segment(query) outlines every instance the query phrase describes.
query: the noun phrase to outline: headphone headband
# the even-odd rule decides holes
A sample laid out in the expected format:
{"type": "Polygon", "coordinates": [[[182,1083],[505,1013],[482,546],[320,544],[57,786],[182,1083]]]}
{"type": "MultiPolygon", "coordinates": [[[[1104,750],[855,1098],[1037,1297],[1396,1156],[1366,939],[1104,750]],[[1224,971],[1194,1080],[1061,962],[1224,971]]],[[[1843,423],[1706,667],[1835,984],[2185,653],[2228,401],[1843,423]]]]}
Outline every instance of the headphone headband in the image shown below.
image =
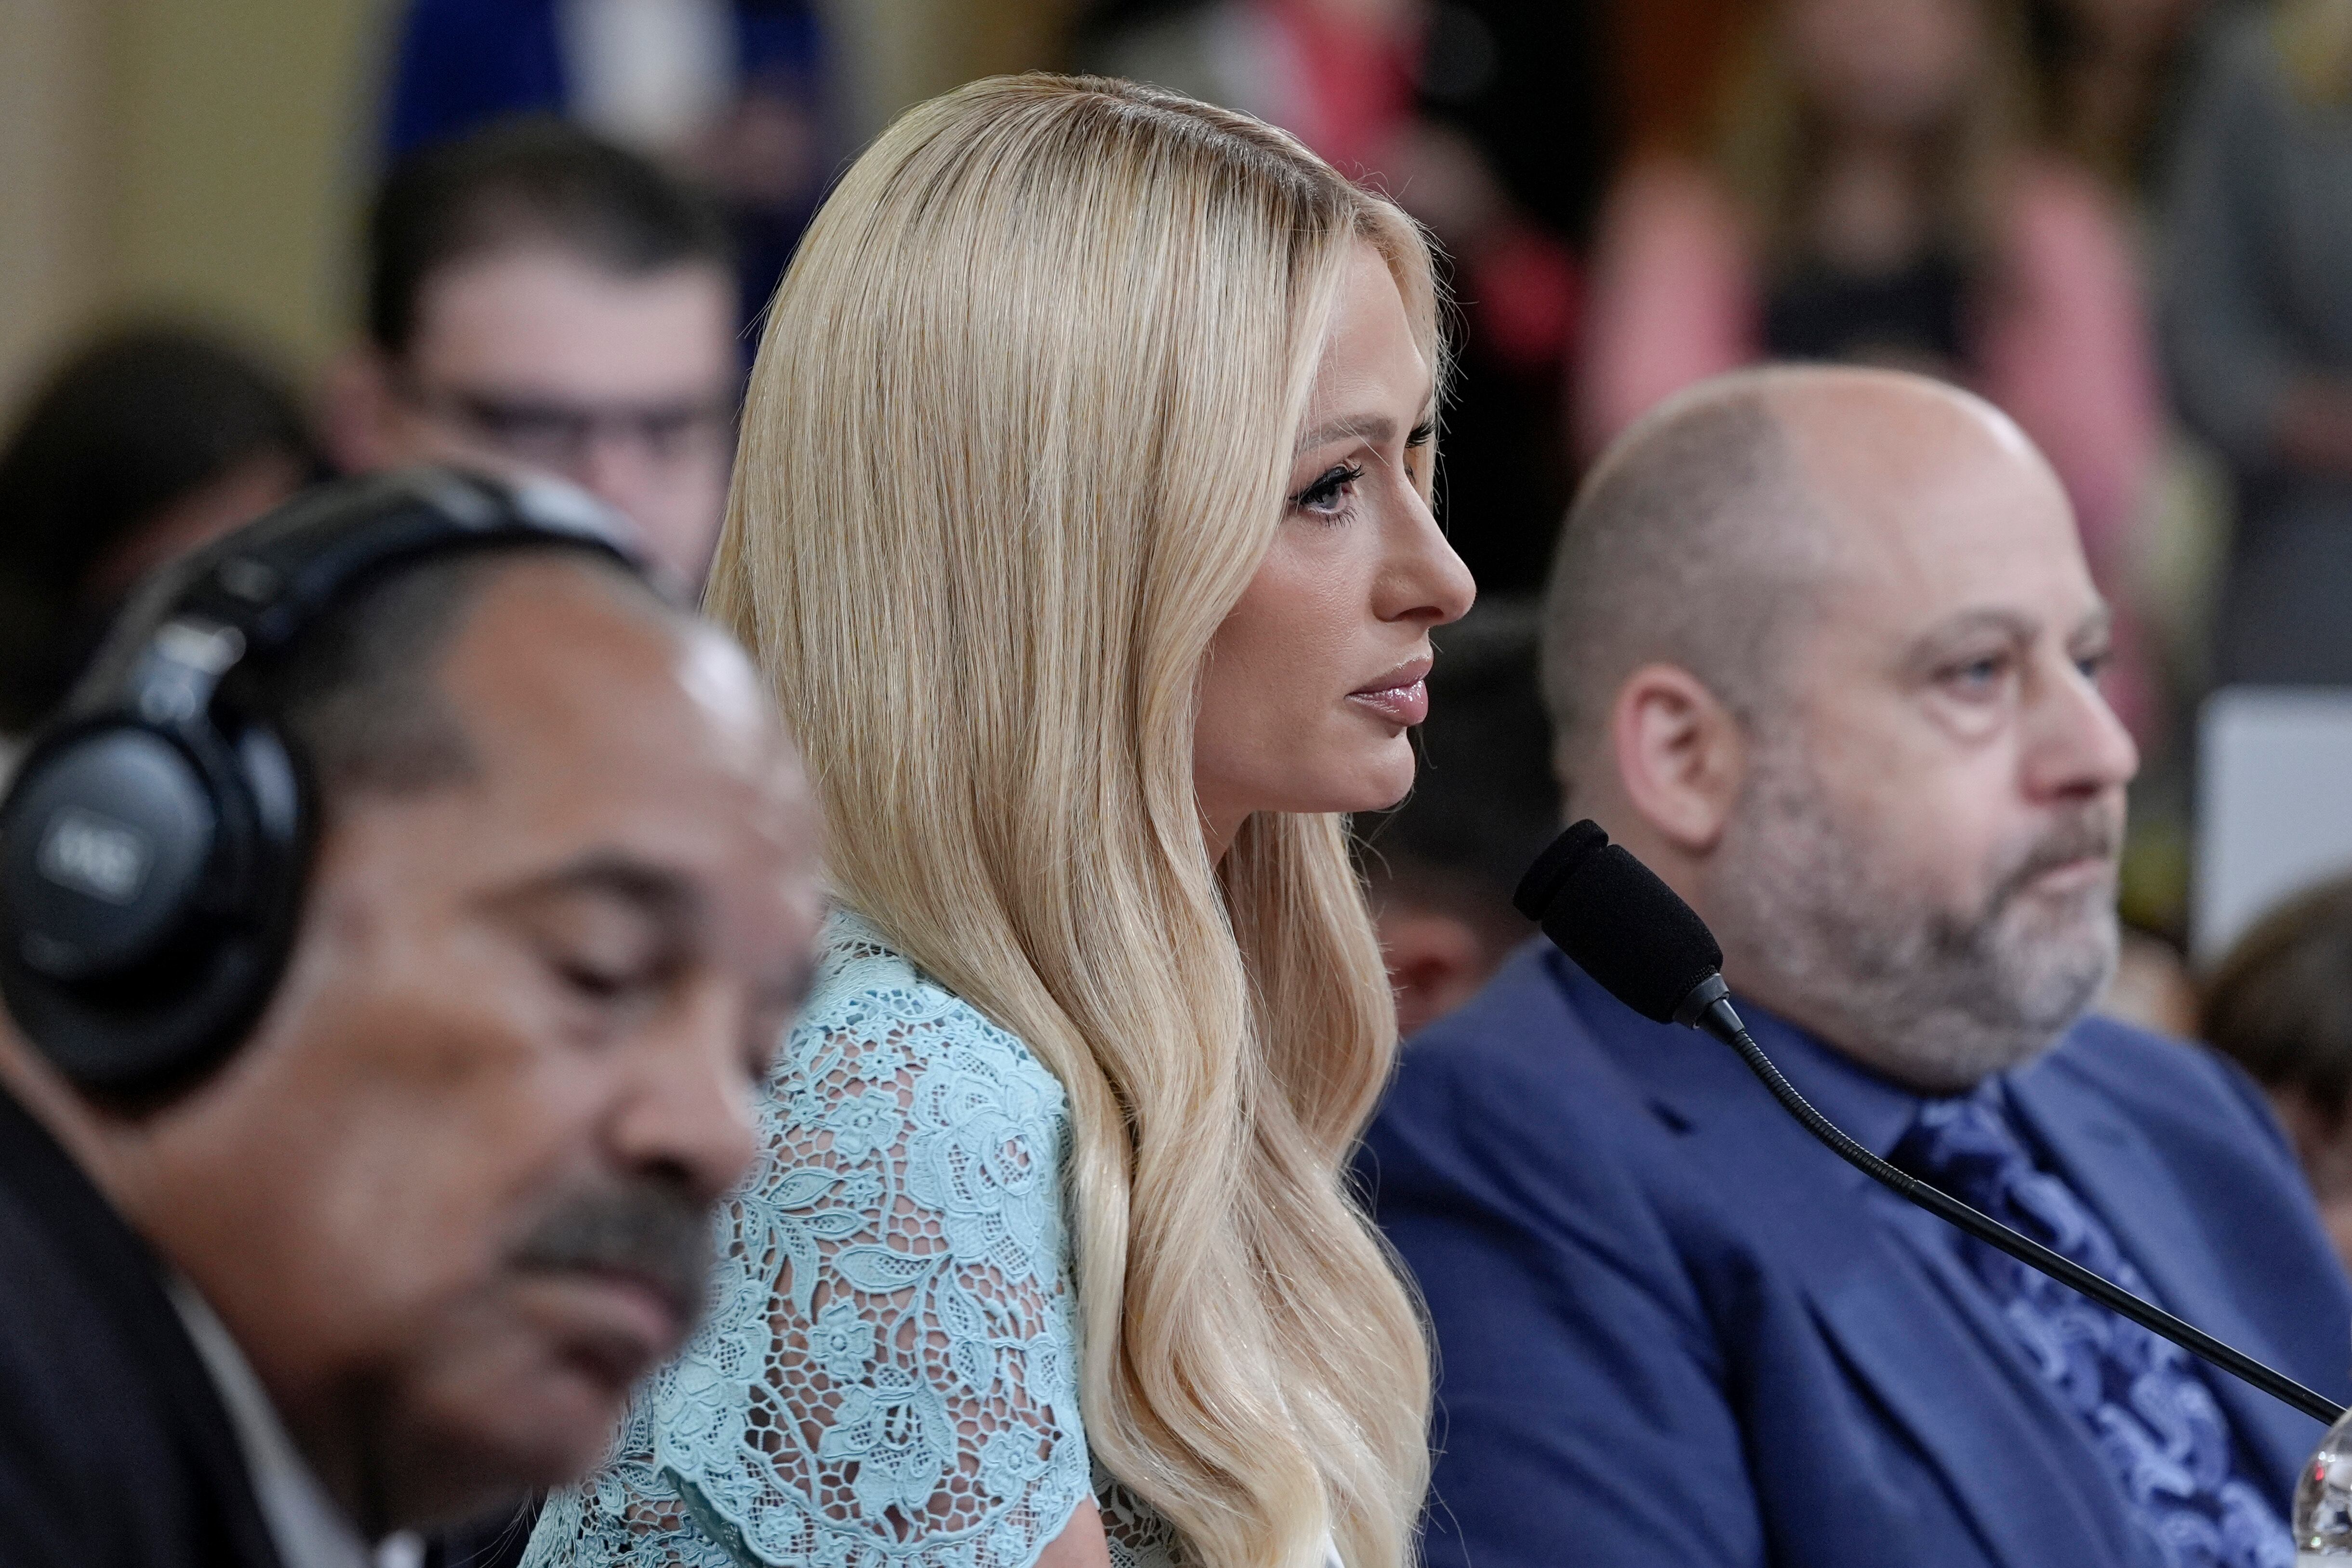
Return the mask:
{"type": "Polygon", "coordinates": [[[499,482],[446,468],[419,468],[337,483],[310,491],[162,573],[131,598],[86,679],[74,690],[64,710],[70,719],[130,709],[157,723],[196,718],[230,668],[279,652],[328,609],[370,581],[415,560],[472,551],[558,545],[602,552],[643,577],[649,569],[627,523],[580,491],[551,481],[499,482]],[[166,710],[147,712],[151,700],[166,710]]]}

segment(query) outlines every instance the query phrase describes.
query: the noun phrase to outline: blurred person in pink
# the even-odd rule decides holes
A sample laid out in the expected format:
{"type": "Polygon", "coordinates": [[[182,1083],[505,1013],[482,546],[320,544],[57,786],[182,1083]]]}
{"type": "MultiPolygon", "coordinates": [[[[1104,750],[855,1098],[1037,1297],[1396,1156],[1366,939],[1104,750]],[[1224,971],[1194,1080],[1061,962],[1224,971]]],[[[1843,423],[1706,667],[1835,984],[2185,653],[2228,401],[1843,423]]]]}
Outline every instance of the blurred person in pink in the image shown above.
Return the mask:
{"type": "MultiPolygon", "coordinates": [[[[1843,361],[1920,371],[1970,387],[2009,413],[2048,457],[2072,499],[2092,569],[2112,596],[2126,566],[2126,538],[2158,452],[2163,418],[2143,293],[2123,211],[2087,171],[2029,144],[2018,27],[1998,0],[1783,0],[1768,14],[1725,99],[1723,141],[1708,161],[1658,154],[1636,163],[1609,199],[1596,244],[1583,345],[1572,396],[1577,449],[1593,454],[1667,395],[1713,374],[1761,360],[1843,361]]],[[[2150,684],[2126,635],[2110,698],[2143,742],[2156,717],[2150,684]]]]}

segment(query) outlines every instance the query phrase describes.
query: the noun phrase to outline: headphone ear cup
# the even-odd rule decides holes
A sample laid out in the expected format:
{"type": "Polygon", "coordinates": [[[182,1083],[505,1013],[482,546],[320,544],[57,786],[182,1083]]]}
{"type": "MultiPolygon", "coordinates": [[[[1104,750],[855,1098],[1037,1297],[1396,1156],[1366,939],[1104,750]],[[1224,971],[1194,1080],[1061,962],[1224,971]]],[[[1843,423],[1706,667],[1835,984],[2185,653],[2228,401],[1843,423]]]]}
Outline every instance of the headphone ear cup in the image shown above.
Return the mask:
{"type": "Polygon", "coordinates": [[[169,733],[131,721],[101,722],[60,735],[28,757],[0,816],[0,995],[27,1037],[74,1083],[95,1091],[135,1092],[185,1081],[219,1059],[252,1024],[283,967],[303,869],[304,790],[285,749],[268,730],[250,731],[231,752],[206,731],[169,733]]]}

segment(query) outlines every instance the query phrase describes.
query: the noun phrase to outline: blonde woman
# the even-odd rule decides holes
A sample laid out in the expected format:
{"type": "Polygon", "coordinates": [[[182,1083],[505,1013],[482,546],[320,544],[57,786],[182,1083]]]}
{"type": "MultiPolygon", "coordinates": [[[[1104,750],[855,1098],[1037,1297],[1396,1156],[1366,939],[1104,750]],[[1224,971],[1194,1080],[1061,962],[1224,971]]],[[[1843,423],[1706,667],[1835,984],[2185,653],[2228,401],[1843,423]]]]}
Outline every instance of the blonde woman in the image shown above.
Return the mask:
{"type": "Polygon", "coordinates": [[[1424,1484],[1427,1365],[1414,1311],[1339,1173],[1389,1070],[1395,1031],[1381,961],[1346,849],[1346,812],[1389,805],[1408,790],[1433,627],[1460,616],[1474,590],[1428,509],[1439,346],[1429,254],[1400,210],[1351,186],[1289,137],[1244,117],[1118,81],[1031,77],[978,83],[908,113],[853,167],[810,231],[774,301],[760,354],[710,605],[761,660],[812,760],[842,912],[804,1021],[783,1046],[762,1110],[768,1156],[732,1214],[710,1321],[641,1402],[607,1475],[550,1503],[530,1561],[1025,1568],[1028,1563],[1396,1568],[1409,1560],[1424,1484]]]}

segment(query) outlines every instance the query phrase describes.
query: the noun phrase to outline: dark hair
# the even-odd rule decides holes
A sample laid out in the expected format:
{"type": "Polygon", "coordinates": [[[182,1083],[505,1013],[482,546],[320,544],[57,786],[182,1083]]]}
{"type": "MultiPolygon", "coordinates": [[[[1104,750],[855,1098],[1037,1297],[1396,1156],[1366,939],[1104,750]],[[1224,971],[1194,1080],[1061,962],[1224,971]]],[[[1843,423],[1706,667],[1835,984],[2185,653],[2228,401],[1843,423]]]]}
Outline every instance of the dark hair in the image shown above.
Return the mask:
{"type": "Polygon", "coordinates": [[[430,558],[368,584],[256,672],[238,698],[270,715],[309,763],[329,813],[353,789],[386,794],[418,793],[469,777],[477,763],[472,745],[439,680],[442,658],[491,573],[512,557],[465,554],[430,558]]]}
{"type": "Polygon", "coordinates": [[[416,329],[420,295],[434,274],[462,258],[535,243],[551,245],[625,278],[697,262],[730,271],[733,253],[723,216],[714,203],[646,159],[554,118],[536,116],[506,121],[464,138],[424,147],[394,166],[380,187],[368,223],[367,330],[377,347],[394,357],[408,351],[416,329]]]}
{"type": "Polygon", "coordinates": [[[2298,1092],[2324,1115],[2340,1118],[2352,1102],[2352,876],[2326,882],[2297,896],[2263,918],[2228,953],[2205,986],[2201,1032],[2207,1041],[2237,1061],[2265,1087],[2298,1092]]]}
{"type": "Polygon", "coordinates": [[[0,456],[0,731],[21,733],[57,705],[94,647],[106,610],[93,580],[101,568],[171,506],[257,457],[282,456],[299,483],[324,474],[324,464],[292,389],[266,365],[202,331],[153,324],[112,331],[69,356],[40,388],[0,456]]]}
{"type": "Polygon", "coordinates": [[[1533,931],[1510,903],[1517,882],[1560,826],[1559,795],[1551,774],[1548,726],[1538,687],[1537,607],[1527,600],[1486,600],[1459,623],[1431,634],[1437,656],[1430,675],[1431,715],[1417,735],[1423,761],[1412,795],[1394,809],[1358,820],[1364,868],[1376,893],[1444,910],[1469,922],[1500,948],[1533,931]]]}
{"type": "Polygon", "coordinates": [[[253,674],[253,684],[239,696],[273,718],[310,766],[327,817],[353,795],[393,795],[425,792],[472,777],[478,756],[443,681],[443,665],[478,599],[511,569],[534,562],[560,563],[605,583],[622,605],[682,628],[698,624],[648,580],[601,551],[552,542],[467,550],[401,565],[362,585],[253,674]]]}

